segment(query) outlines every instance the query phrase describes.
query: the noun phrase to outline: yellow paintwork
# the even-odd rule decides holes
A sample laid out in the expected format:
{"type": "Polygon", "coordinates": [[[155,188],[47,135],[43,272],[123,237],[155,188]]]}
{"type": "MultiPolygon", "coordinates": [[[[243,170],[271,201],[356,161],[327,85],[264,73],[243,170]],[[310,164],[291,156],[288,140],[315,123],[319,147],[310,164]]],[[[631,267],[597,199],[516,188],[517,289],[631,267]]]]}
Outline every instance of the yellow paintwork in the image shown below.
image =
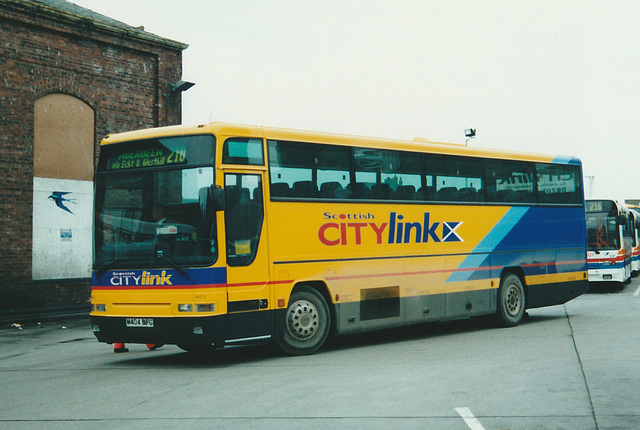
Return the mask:
{"type": "Polygon", "coordinates": [[[525,281],[527,285],[538,285],[552,283],[558,283],[576,281],[580,280],[584,280],[587,272],[581,272],[575,272],[557,273],[541,275],[526,276],[525,281]]]}

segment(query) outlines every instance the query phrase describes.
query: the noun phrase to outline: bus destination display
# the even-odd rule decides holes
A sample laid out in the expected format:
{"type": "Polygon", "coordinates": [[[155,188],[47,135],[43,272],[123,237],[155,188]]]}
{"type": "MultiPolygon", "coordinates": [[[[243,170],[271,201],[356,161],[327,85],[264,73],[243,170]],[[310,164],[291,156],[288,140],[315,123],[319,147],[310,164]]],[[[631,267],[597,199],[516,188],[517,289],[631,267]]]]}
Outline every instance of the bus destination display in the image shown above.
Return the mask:
{"type": "Polygon", "coordinates": [[[159,167],[186,163],[186,148],[182,148],[174,150],[170,150],[165,147],[157,147],[150,149],[145,149],[133,150],[114,154],[107,160],[107,170],[117,170],[137,168],[159,167]]]}
{"type": "Polygon", "coordinates": [[[212,165],[216,138],[212,135],[194,135],[190,136],[173,137],[150,139],[128,142],[122,144],[102,146],[99,167],[99,171],[112,171],[143,168],[166,167],[182,165],[212,165]]]}

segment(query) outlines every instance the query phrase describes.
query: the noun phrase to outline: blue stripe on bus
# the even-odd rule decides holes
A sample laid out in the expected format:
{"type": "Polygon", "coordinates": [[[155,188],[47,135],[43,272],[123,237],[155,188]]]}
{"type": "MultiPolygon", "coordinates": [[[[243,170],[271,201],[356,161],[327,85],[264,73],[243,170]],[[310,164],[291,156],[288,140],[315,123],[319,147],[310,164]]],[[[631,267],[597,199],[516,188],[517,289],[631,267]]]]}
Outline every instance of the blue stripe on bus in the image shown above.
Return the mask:
{"type": "MultiPolygon", "coordinates": [[[[474,275],[480,272],[465,270],[466,269],[482,268],[487,265],[489,253],[494,251],[504,239],[514,226],[519,222],[529,209],[525,207],[511,207],[505,214],[496,224],[490,232],[480,242],[472,252],[461,264],[458,268],[463,270],[451,274],[446,282],[457,282],[470,280],[474,275]]],[[[480,277],[485,278],[489,277],[487,273],[483,273],[480,277]]]]}
{"type": "MultiPolygon", "coordinates": [[[[164,271],[164,279],[170,278],[171,283],[166,285],[182,286],[197,285],[215,285],[226,284],[227,280],[227,272],[225,267],[215,267],[211,268],[185,268],[186,276],[173,269],[130,269],[110,270],[98,276],[93,271],[93,286],[140,286],[141,280],[144,272],[146,278],[156,276],[162,277],[164,271]]],[[[151,286],[147,284],[142,286],[151,286]]]]}
{"type": "Polygon", "coordinates": [[[576,165],[580,166],[581,165],[581,161],[577,158],[568,156],[555,156],[552,162],[552,163],[563,164],[572,165],[576,165]]]}
{"type": "Polygon", "coordinates": [[[584,251],[586,247],[586,236],[584,227],[580,221],[584,216],[584,208],[536,208],[512,207],[505,215],[462,263],[455,272],[448,277],[447,282],[455,282],[499,277],[502,268],[510,266],[522,267],[526,275],[561,273],[587,270],[586,255],[584,251]]]}

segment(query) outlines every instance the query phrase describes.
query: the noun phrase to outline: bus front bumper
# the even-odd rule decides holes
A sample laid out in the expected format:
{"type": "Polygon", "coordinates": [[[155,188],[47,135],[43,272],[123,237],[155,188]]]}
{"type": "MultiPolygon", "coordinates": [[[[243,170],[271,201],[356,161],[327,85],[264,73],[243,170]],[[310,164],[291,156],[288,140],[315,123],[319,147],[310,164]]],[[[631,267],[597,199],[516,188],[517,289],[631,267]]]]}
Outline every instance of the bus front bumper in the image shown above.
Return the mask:
{"type": "Polygon", "coordinates": [[[622,268],[612,269],[588,269],[588,282],[624,282],[625,278],[625,271],[623,266],[622,268]]]}
{"type": "Polygon", "coordinates": [[[220,346],[224,345],[227,322],[226,315],[199,317],[169,317],[135,318],[96,316],[92,314],[90,318],[93,332],[98,341],[106,343],[134,343],[157,344],[206,345],[220,346]]]}

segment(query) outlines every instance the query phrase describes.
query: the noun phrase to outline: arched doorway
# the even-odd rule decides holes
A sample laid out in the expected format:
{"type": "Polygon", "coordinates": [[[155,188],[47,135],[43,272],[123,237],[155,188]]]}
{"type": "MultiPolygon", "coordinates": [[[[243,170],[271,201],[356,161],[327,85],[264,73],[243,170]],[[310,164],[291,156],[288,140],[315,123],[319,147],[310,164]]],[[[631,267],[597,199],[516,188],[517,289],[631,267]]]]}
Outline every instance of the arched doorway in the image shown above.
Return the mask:
{"type": "Polygon", "coordinates": [[[34,162],[32,276],[33,280],[87,278],[91,273],[94,154],[94,110],[78,98],[65,94],[56,93],[42,97],[35,102],[34,113],[34,162]]]}

